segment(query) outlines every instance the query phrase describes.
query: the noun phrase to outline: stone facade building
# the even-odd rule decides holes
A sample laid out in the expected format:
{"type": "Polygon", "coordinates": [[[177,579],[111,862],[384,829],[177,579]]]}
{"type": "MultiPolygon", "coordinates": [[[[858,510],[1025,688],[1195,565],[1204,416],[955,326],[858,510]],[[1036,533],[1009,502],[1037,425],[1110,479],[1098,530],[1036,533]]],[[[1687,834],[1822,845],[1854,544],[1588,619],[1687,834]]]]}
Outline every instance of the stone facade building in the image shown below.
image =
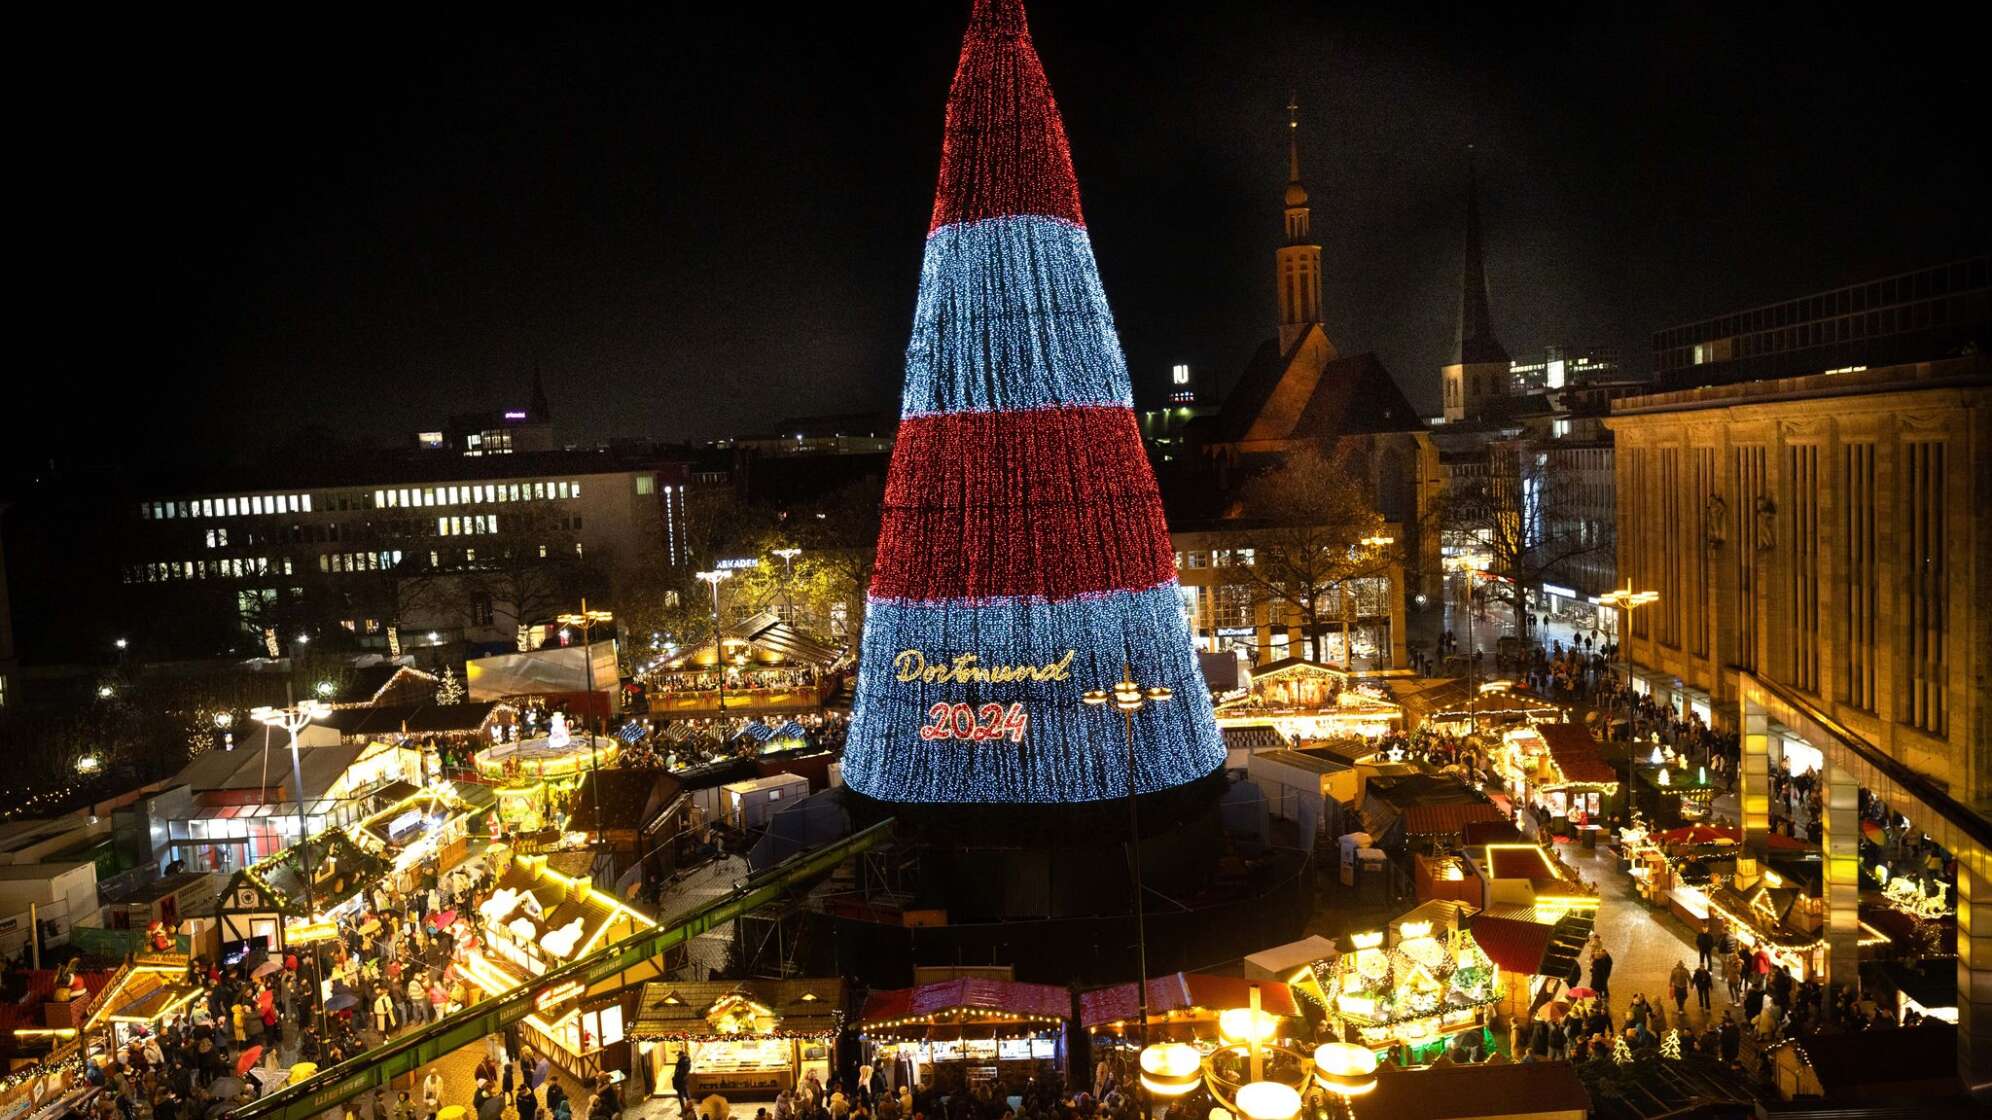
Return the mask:
{"type": "Polygon", "coordinates": [[[1742,732],[1741,807],[1747,850],[1771,825],[1770,767],[1779,761],[1823,778],[1828,960],[1835,983],[1857,978],[1860,790],[1879,798],[1957,858],[1960,1064],[1969,1086],[1992,1086],[1992,737],[1987,728],[1987,657],[1992,644],[1992,358],[1970,356],[1660,393],[1615,401],[1608,423],[1616,438],[1619,570],[1636,590],[1659,592],[1658,601],[1634,612],[1628,641],[1636,686],[1677,708],[1742,732]]]}

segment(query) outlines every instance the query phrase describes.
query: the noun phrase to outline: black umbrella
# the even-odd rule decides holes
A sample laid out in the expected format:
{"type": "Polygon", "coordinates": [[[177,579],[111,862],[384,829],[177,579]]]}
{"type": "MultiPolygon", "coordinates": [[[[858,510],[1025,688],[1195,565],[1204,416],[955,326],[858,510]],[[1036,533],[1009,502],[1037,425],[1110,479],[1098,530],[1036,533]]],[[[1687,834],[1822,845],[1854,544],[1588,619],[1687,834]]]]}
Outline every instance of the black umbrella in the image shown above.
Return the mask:
{"type": "Polygon", "coordinates": [[[333,996],[326,1002],[326,1011],[335,1013],[355,1008],[359,1002],[356,996],[349,993],[341,993],[333,996]]]}
{"type": "Polygon", "coordinates": [[[494,1093],[481,1104],[478,1109],[478,1120],[499,1120],[506,1108],[507,1103],[504,1094],[494,1093]]]}

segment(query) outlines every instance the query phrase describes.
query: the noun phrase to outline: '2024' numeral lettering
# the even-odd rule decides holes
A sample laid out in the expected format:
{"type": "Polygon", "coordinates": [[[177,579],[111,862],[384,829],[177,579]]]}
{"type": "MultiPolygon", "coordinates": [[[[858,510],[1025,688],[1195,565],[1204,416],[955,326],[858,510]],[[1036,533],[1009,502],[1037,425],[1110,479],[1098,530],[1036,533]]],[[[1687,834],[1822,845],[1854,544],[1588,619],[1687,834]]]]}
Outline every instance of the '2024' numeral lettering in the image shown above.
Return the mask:
{"type": "Polygon", "coordinates": [[[968,704],[940,702],[933,705],[927,713],[928,722],[920,728],[920,739],[928,741],[949,739],[979,742],[1006,739],[1012,742],[1022,742],[1028,727],[1028,717],[1021,702],[1011,703],[1008,708],[996,703],[983,704],[979,709],[968,704]]]}

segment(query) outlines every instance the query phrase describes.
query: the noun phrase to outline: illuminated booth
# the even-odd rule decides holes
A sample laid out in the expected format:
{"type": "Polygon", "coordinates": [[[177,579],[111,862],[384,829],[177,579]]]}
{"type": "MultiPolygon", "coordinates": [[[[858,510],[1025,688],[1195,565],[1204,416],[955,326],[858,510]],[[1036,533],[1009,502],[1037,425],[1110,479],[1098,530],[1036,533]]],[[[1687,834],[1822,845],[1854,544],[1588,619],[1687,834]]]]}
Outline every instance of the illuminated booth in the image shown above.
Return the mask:
{"type": "Polygon", "coordinates": [[[1350,934],[1348,950],[1332,960],[1317,961],[1296,978],[1295,989],[1314,1006],[1331,1036],[1380,1053],[1397,1052],[1403,1066],[1430,1063],[1457,1035],[1483,1031],[1492,1008],[1503,996],[1498,967],[1481,951],[1470,932],[1460,928],[1438,929],[1432,920],[1404,921],[1394,928],[1394,944],[1383,929],[1350,934]]]}
{"type": "Polygon", "coordinates": [[[1347,673],[1298,657],[1271,662],[1252,673],[1248,693],[1217,706],[1215,713],[1220,727],[1228,733],[1235,729],[1264,727],[1295,743],[1352,736],[1371,741],[1400,725],[1404,711],[1385,697],[1381,688],[1370,686],[1350,687],[1347,673]]]}
{"type": "Polygon", "coordinates": [[[360,822],[352,834],[360,846],[389,862],[396,892],[406,893],[420,887],[424,873],[446,871],[467,859],[469,837],[496,803],[494,791],[480,784],[438,781],[420,789],[405,785],[405,792],[380,811],[360,822]]]}
{"type": "Polygon", "coordinates": [[[672,1072],[680,1052],[690,1054],[690,1094],[696,1099],[712,1093],[766,1097],[797,1088],[812,1072],[823,1085],[831,1082],[836,1038],[844,1023],[845,982],[834,979],[711,981],[655,981],[645,984],[629,1035],[650,1074],[654,1096],[672,1094],[672,1072]]]}
{"type": "Polygon", "coordinates": [[[216,913],[224,960],[254,946],[273,951],[337,937],[336,919],[355,915],[363,908],[366,890],[392,870],[389,861],[355,843],[344,828],[336,828],[312,837],[307,846],[314,864],[308,891],[303,876],[298,845],[290,847],[233,874],[217,902],[216,913]]]}
{"type": "MultiPolygon", "coordinates": [[[[653,919],[593,887],[590,881],[568,877],[547,867],[544,856],[517,854],[501,844],[484,853],[495,875],[492,891],[478,907],[484,937],[460,936],[457,951],[462,974],[489,995],[531,984],[548,971],[586,956],[604,945],[655,926],[653,919]]],[[[654,959],[589,989],[573,982],[535,992],[535,1010],[521,1022],[521,1034],[570,1073],[583,1079],[624,1064],[615,1060],[626,1037],[623,992],[631,983],[658,975],[662,960],[654,959]]]]}
{"type": "Polygon", "coordinates": [[[935,1084],[945,1091],[1016,1076],[1052,1077],[1062,1063],[1062,1031],[1071,1014],[1071,996],[1064,987],[989,979],[960,979],[910,988],[873,992],[860,1015],[860,1028],[869,1062],[896,1066],[905,1076],[892,1078],[895,1084],[935,1084]]]}
{"type": "Polygon", "coordinates": [[[1505,731],[1501,750],[1496,755],[1497,769],[1516,803],[1532,805],[1549,816],[1552,829],[1561,832],[1572,830],[1577,822],[1599,820],[1620,788],[1616,770],[1603,759],[1598,743],[1582,725],[1566,723],[1539,723],[1505,731]]]}

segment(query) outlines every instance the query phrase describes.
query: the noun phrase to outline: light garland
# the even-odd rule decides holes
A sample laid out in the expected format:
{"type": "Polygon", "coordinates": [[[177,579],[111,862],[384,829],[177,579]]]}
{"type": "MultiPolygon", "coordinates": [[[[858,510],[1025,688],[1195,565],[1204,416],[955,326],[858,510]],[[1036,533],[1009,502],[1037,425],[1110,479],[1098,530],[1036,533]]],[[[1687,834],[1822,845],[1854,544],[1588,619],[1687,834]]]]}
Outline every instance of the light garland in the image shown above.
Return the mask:
{"type": "Polygon", "coordinates": [[[1119,713],[1083,705],[1081,694],[1120,679],[1126,665],[1143,685],[1172,688],[1176,698],[1136,715],[1136,789],[1154,792],[1198,779],[1222,766],[1225,754],[1177,595],[1174,558],[1156,485],[1132,411],[1131,385],[1085,227],[1062,123],[1016,0],[977,0],[949,98],[942,164],[907,361],[901,428],[888,476],[879,546],[844,764],[845,783],[862,794],[896,802],[1083,802],[1122,796],[1128,786],[1119,713]],[[1059,667],[1059,672],[901,679],[895,660],[911,649],[928,665],[1059,667]],[[963,709],[1000,715],[998,736],[942,734],[935,719],[963,709]]]}

